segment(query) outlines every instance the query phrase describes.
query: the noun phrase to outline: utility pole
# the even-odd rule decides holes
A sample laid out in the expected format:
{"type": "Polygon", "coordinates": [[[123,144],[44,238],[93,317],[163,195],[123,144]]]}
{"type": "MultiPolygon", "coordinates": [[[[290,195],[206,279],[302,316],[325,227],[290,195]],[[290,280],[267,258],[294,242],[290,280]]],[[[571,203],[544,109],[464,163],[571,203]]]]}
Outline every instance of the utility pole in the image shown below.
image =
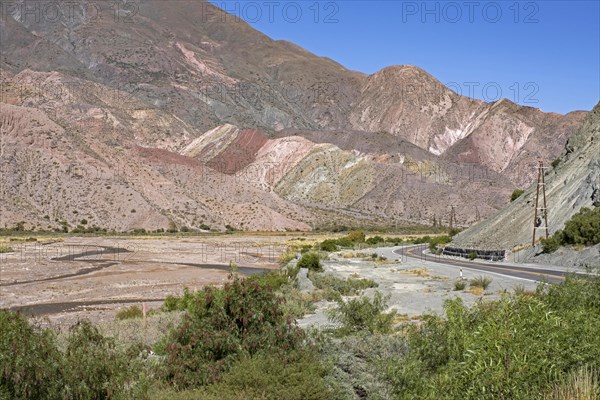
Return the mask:
{"type": "Polygon", "coordinates": [[[534,214],[533,227],[533,231],[532,246],[535,246],[536,236],[536,230],[541,229],[545,231],[545,238],[548,239],[549,235],[548,227],[547,212],[547,207],[545,186],[544,171],[547,167],[543,167],[543,162],[540,160],[538,163],[538,175],[536,191],[535,210],[534,214]],[[543,199],[543,207],[540,207],[539,201],[540,193],[541,188],[543,199]]]}
{"type": "Polygon", "coordinates": [[[451,207],[449,225],[449,229],[451,230],[453,229],[456,217],[455,214],[455,209],[453,205],[451,207]]]}

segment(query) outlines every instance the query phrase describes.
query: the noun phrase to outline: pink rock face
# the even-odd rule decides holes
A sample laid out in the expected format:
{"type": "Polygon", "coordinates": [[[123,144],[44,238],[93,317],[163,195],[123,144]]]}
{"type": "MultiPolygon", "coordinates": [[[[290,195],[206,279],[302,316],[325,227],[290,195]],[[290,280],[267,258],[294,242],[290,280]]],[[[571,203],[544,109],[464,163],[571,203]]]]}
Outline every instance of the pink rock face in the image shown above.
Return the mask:
{"type": "Polygon", "coordinates": [[[455,206],[458,224],[467,225],[505,205],[514,186],[526,187],[535,178],[528,165],[539,158],[550,163],[582,122],[585,112],[557,115],[503,101],[490,104],[458,95],[417,66],[392,66],[369,76],[349,70],[327,58],[318,57],[289,42],[273,41],[241,21],[223,23],[223,14],[210,3],[184,0],[175,2],[145,1],[126,24],[118,18],[103,18],[90,24],[78,9],[70,24],[31,19],[22,23],[19,15],[6,15],[1,22],[0,100],[2,129],[0,226],[10,227],[23,220],[30,229],[60,229],[66,224],[72,229],[86,219],[90,225],[116,230],[165,228],[170,225],[221,228],[228,224],[244,229],[274,230],[303,229],[324,225],[424,223],[440,220],[455,206]]]}

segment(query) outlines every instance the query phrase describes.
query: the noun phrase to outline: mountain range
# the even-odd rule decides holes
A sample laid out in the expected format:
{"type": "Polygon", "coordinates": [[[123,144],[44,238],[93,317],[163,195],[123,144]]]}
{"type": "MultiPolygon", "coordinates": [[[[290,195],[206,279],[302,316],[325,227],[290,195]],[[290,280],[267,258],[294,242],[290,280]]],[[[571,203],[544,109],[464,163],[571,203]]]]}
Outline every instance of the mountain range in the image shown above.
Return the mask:
{"type": "Polygon", "coordinates": [[[505,99],[489,103],[458,95],[422,69],[411,65],[391,66],[370,75],[352,71],[330,59],[315,55],[290,42],[273,40],[237,18],[223,19],[221,11],[208,2],[182,0],[175,2],[143,0],[131,7],[91,16],[84,3],[74,5],[60,18],[36,18],[24,11],[24,3],[18,2],[4,8],[0,25],[0,82],[1,182],[0,227],[12,227],[22,221],[27,229],[56,229],[91,226],[122,231],[140,228],[153,230],[173,226],[199,229],[290,230],[347,225],[449,224],[453,212],[455,225],[467,226],[496,212],[508,203],[513,189],[527,187],[535,178],[537,161],[552,162],[581,126],[588,112],[578,111],[563,115],[521,106],[505,99]]]}

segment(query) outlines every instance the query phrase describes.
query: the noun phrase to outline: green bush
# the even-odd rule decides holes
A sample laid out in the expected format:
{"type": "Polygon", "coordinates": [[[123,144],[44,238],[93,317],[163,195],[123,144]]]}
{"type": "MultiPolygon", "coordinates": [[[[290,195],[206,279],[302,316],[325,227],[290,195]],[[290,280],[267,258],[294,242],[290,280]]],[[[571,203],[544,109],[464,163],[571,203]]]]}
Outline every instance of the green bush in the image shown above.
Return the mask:
{"type": "Polygon", "coordinates": [[[353,242],[364,242],[366,237],[364,231],[359,230],[355,230],[350,232],[349,233],[347,236],[348,239],[353,242]]]}
{"type": "Polygon", "coordinates": [[[478,287],[483,289],[486,290],[491,283],[492,279],[486,276],[481,275],[472,279],[471,278],[470,285],[472,287],[478,287]]]}
{"type": "Polygon", "coordinates": [[[318,254],[314,252],[309,252],[304,254],[303,254],[297,264],[299,268],[303,268],[307,269],[311,271],[322,271],[323,268],[320,262],[320,258],[318,254]]]}
{"type": "Polygon", "coordinates": [[[329,319],[333,322],[337,323],[341,326],[336,330],[340,334],[345,335],[363,331],[371,333],[391,333],[396,312],[394,311],[386,313],[387,301],[379,291],[376,291],[372,301],[366,297],[362,297],[349,300],[347,303],[342,300],[338,300],[338,307],[329,311],[329,319]]]}
{"type": "Polygon", "coordinates": [[[335,241],[337,245],[343,248],[353,248],[354,246],[354,245],[353,241],[346,237],[341,237],[343,238],[339,238],[335,241]]]}
{"type": "Polygon", "coordinates": [[[267,400],[278,400],[282,399],[297,400],[327,400],[336,398],[336,393],[330,385],[325,380],[328,370],[313,351],[293,351],[288,353],[278,352],[265,354],[261,353],[254,356],[245,358],[234,364],[218,383],[204,387],[198,390],[181,392],[173,391],[166,391],[152,397],[155,400],[239,400],[244,399],[267,400]]]}
{"type": "Polygon", "coordinates": [[[356,295],[361,291],[370,288],[378,287],[378,284],[372,280],[364,278],[363,279],[349,278],[345,280],[327,274],[319,273],[310,273],[309,278],[313,283],[316,288],[323,290],[331,289],[339,293],[340,295],[345,296],[356,295]]]}
{"type": "Polygon", "coordinates": [[[320,250],[328,252],[332,252],[337,250],[337,241],[334,239],[328,239],[320,243],[319,248],[320,250]]]}
{"type": "Polygon", "coordinates": [[[438,246],[446,244],[450,242],[451,241],[451,237],[447,235],[443,235],[445,236],[439,236],[431,237],[429,240],[429,248],[432,253],[437,253],[438,251],[438,246]]]}
{"type": "Polygon", "coordinates": [[[57,400],[62,399],[123,399],[146,398],[147,380],[143,376],[143,368],[137,357],[139,353],[129,354],[125,351],[117,349],[113,341],[102,336],[94,326],[88,321],[79,322],[70,329],[64,353],[59,350],[53,331],[34,326],[21,314],[0,310],[0,388],[0,398],[57,400]]]}
{"type": "Polygon", "coordinates": [[[556,251],[561,245],[561,243],[560,234],[555,234],[547,238],[542,238],[540,241],[542,245],[542,252],[545,253],[552,253],[556,251]]]}
{"type": "Polygon", "coordinates": [[[456,291],[460,291],[465,289],[466,287],[466,282],[463,280],[456,280],[454,284],[454,290],[456,291]]]}
{"type": "Polygon", "coordinates": [[[375,236],[368,238],[365,242],[370,245],[376,245],[380,243],[384,243],[385,241],[385,239],[379,236],[375,236]]]}
{"type": "Polygon", "coordinates": [[[471,260],[475,260],[477,257],[477,252],[474,250],[469,253],[468,258],[471,260]]]}
{"type": "Polygon", "coordinates": [[[522,195],[525,191],[521,189],[516,189],[512,192],[510,200],[512,202],[514,201],[522,195]]]}
{"type": "Polygon", "coordinates": [[[132,305],[132,306],[121,309],[116,313],[115,318],[119,320],[138,318],[142,318],[143,317],[143,313],[142,308],[136,305],[132,305]]]}
{"type": "Polygon", "coordinates": [[[12,247],[8,246],[0,245],[0,254],[13,252],[14,251],[12,247]]]}
{"type": "Polygon", "coordinates": [[[568,277],[564,284],[546,287],[541,285],[536,294],[529,296],[504,296],[500,301],[476,303],[472,308],[467,308],[459,298],[445,302],[446,317],[426,316],[422,325],[410,327],[408,334],[409,356],[401,362],[386,365],[385,372],[395,389],[397,399],[540,399],[570,374],[583,366],[589,366],[597,369],[600,365],[600,336],[597,329],[600,323],[600,279],[568,277]]]}
{"type": "Polygon", "coordinates": [[[591,246],[600,243],[600,207],[590,209],[584,207],[569,220],[565,224],[563,229],[556,232],[548,239],[542,239],[541,242],[543,246],[543,252],[548,253],[556,251],[560,246],[573,245],[578,245],[591,246]]]}
{"type": "Polygon", "coordinates": [[[166,358],[161,375],[169,383],[179,388],[196,387],[219,381],[223,373],[229,369],[236,360],[256,354],[263,350],[276,350],[291,351],[301,344],[303,333],[283,311],[281,305],[283,300],[277,297],[273,291],[254,280],[233,277],[222,289],[209,286],[195,294],[189,294],[188,313],[184,315],[182,322],[165,340],[166,358]]]}
{"type": "Polygon", "coordinates": [[[62,356],[56,347],[54,335],[51,331],[32,326],[23,315],[0,309],[0,395],[4,395],[10,399],[54,399],[58,398],[62,389],[62,375],[61,366],[62,356]]]}
{"type": "Polygon", "coordinates": [[[137,389],[136,382],[138,367],[136,358],[128,356],[125,352],[118,349],[114,341],[110,338],[106,338],[100,334],[97,328],[88,321],[80,321],[70,329],[64,360],[64,386],[65,398],[78,399],[98,399],[127,398],[137,389]]]}

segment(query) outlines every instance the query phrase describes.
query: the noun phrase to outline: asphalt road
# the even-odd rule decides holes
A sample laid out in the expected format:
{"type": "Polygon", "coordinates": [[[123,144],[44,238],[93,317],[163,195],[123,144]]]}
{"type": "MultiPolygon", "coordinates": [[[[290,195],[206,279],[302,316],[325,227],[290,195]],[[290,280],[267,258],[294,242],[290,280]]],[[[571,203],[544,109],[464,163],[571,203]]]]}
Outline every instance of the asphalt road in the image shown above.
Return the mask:
{"type": "Polygon", "coordinates": [[[394,250],[394,253],[403,257],[409,257],[415,259],[437,263],[458,268],[462,267],[485,272],[490,272],[507,276],[549,283],[561,283],[569,273],[568,272],[544,269],[500,264],[502,263],[485,263],[467,260],[452,259],[422,253],[429,245],[417,245],[415,246],[409,246],[394,250]]]}

